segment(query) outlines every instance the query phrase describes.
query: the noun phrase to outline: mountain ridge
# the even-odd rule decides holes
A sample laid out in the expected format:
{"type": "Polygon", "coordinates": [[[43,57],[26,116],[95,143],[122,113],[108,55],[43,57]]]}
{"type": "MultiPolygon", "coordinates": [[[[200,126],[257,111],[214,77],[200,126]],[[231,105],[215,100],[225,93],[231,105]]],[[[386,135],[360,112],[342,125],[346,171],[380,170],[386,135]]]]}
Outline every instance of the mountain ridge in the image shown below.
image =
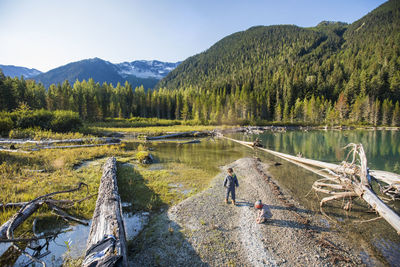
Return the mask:
{"type": "Polygon", "coordinates": [[[28,68],[19,66],[11,65],[1,65],[0,63],[0,69],[2,69],[4,75],[7,76],[15,77],[19,77],[23,76],[25,78],[30,78],[38,75],[42,73],[42,72],[36,69],[32,68],[28,68]]]}
{"type": "Polygon", "coordinates": [[[226,36],[206,50],[185,60],[157,84],[156,88],[172,89],[194,87],[215,91],[226,89],[228,93],[246,86],[251,91],[257,91],[270,95],[272,107],[287,102],[289,107],[294,105],[297,98],[309,98],[313,95],[325,96],[328,100],[336,101],[342,92],[347,99],[352,100],[361,94],[381,99],[386,98],[400,100],[399,64],[400,22],[400,1],[392,0],[383,4],[360,19],[350,24],[339,22],[323,21],[314,27],[305,28],[293,25],[258,26],[226,36]]]}
{"type": "Polygon", "coordinates": [[[156,83],[181,62],[172,63],[155,60],[138,60],[130,62],[124,62],[115,64],[105,60],[95,57],[96,58],[85,59],[69,63],[50,70],[46,72],[41,72],[34,69],[29,69],[24,67],[0,65],[0,68],[7,67],[5,72],[3,69],[4,76],[19,77],[23,76],[26,79],[32,79],[43,84],[46,88],[53,84],[63,83],[66,79],[72,84],[77,80],[87,80],[91,78],[96,82],[103,83],[111,83],[115,86],[118,82],[122,84],[126,81],[130,82],[134,88],[142,85],[146,88],[153,88],[156,83]]]}

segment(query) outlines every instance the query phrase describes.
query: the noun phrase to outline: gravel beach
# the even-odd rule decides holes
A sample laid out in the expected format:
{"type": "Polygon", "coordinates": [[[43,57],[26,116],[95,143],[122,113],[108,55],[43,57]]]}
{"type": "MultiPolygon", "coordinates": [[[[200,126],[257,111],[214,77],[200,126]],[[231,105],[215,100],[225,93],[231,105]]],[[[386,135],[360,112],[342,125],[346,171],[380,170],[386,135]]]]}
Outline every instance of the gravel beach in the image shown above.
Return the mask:
{"type": "Polygon", "coordinates": [[[361,250],[353,246],[337,231],[329,227],[329,223],[320,215],[305,209],[292,199],[289,194],[275,182],[268,172],[268,164],[260,162],[257,158],[242,158],[222,168],[221,173],[215,177],[208,189],[187,199],[175,206],[152,217],[148,226],[135,241],[130,252],[130,265],[135,266],[315,266],[358,266],[363,265],[360,256],[361,250]],[[225,190],[222,184],[228,167],[232,167],[237,175],[240,185],[236,192],[236,205],[224,203],[225,190]],[[253,206],[254,201],[261,199],[268,209],[268,221],[260,225],[255,222],[257,211],[253,206]]]}

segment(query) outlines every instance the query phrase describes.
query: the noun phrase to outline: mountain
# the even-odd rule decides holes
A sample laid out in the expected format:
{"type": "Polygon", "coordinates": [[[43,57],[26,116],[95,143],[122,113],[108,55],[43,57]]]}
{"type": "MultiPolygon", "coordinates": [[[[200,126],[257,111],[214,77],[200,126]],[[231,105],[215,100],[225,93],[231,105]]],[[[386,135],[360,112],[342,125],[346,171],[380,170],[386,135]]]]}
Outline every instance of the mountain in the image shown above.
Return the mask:
{"type": "Polygon", "coordinates": [[[15,77],[19,77],[18,78],[22,76],[26,79],[33,77],[42,73],[42,72],[36,69],[31,69],[23,67],[16,66],[10,65],[1,65],[0,63],[0,68],[5,76],[15,77]]]}
{"type": "Polygon", "coordinates": [[[351,104],[359,96],[367,96],[377,99],[391,98],[394,102],[400,99],[400,0],[392,0],[383,4],[359,20],[349,25],[339,22],[322,22],[315,27],[305,28],[289,25],[261,26],[253,27],[245,31],[235,33],[224,38],[204,52],[187,59],[158,83],[157,88],[165,87],[171,89],[194,87],[215,91],[224,90],[228,93],[244,88],[250,92],[259,92],[259,96],[267,96],[272,112],[277,105],[293,107],[297,99],[308,99],[313,95],[323,97],[333,102],[337,100],[341,93],[351,104]]]}
{"type": "Polygon", "coordinates": [[[71,83],[75,82],[77,80],[88,80],[89,78],[93,78],[95,82],[104,83],[104,82],[111,83],[115,86],[119,81],[122,85],[126,81],[130,82],[133,88],[142,85],[146,88],[153,88],[158,81],[165,76],[168,72],[176,67],[180,63],[171,63],[156,61],[146,61],[142,60],[117,64],[113,64],[107,61],[97,58],[87,59],[71,63],[51,70],[45,73],[42,73],[32,78],[35,80],[42,83],[47,87],[53,84],[61,83],[67,80],[71,83]]]}
{"type": "Polygon", "coordinates": [[[150,78],[161,79],[166,76],[169,72],[177,67],[181,62],[174,63],[162,62],[156,60],[148,61],[142,60],[137,61],[120,63],[115,65],[119,68],[118,72],[122,77],[126,77],[133,76],[140,78],[150,78]]]}

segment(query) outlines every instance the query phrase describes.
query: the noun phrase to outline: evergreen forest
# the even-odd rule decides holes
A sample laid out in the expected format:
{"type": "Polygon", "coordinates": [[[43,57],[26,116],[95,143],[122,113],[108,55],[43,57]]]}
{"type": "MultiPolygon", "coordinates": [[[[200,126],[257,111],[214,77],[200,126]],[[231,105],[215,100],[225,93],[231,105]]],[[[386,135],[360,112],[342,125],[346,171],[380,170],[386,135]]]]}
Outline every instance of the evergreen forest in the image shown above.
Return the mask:
{"type": "Polygon", "coordinates": [[[76,112],[82,120],[95,121],[111,118],[151,117],[169,119],[189,120],[199,124],[264,124],[270,122],[291,124],[330,125],[344,124],[400,126],[400,0],[390,0],[352,24],[325,21],[312,28],[303,28],[292,25],[259,26],[227,36],[207,50],[186,60],[159,82],[155,89],[145,90],[143,86],[134,88],[129,84],[95,83],[92,79],[75,82],[72,86],[67,80],[61,84],[52,84],[47,90],[43,85],[32,80],[6,77],[0,72],[0,110],[7,112],[15,110],[22,104],[33,110],[44,109],[51,111],[63,110],[76,112]]]}

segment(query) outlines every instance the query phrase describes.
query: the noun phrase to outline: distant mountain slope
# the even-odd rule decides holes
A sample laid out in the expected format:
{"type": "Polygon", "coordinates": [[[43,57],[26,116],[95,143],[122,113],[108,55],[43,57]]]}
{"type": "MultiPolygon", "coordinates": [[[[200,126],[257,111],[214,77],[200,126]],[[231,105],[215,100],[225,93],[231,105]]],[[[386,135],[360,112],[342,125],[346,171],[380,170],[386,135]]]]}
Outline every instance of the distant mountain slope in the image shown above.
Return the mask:
{"type": "Polygon", "coordinates": [[[118,73],[124,77],[134,76],[140,78],[150,78],[161,79],[166,76],[169,72],[177,67],[181,62],[173,63],[163,62],[155,60],[151,61],[141,60],[137,60],[139,61],[127,62],[121,63],[116,65],[119,69],[118,73]]]}
{"type": "Polygon", "coordinates": [[[9,65],[1,65],[0,63],[0,69],[2,69],[4,76],[16,77],[20,78],[19,77],[23,76],[25,79],[33,77],[42,73],[41,71],[32,68],[32,69],[17,66],[9,65]]]}
{"type": "Polygon", "coordinates": [[[289,107],[294,105],[297,98],[303,99],[315,94],[336,102],[341,92],[349,101],[360,95],[368,95],[374,98],[400,100],[400,0],[393,0],[385,3],[359,20],[349,25],[338,22],[323,22],[313,28],[303,28],[291,25],[262,26],[254,27],[242,32],[235,33],[222,39],[204,52],[187,59],[158,83],[157,88],[164,87],[172,89],[189,86],[231,92],[236,88],[247,88],[251,91],[264,92],[272,108],[280,103],[287,103],[289,107]]]}
{"type": "Polygon", "coordinates": [[[111,83],[115,86],[119,81],[122,85],[126,81],[130,82],[133,88],[142,85],[146,88],[153,88],[157,82],[171,70],[176,67],[179,63],[166,63],[158,61],[140,61],[126,62],[118,64],[113,64],[107,61],[97,58],[93,58],[67,64],[36,76],[34,78],[37,82],[41,82],[47,87],[53,84],[61,83],[67,80],[72,84],[77,80],[88,80],[89,78],[93,78],[95,82],[104,83],[104,82],[111,83]]]}

